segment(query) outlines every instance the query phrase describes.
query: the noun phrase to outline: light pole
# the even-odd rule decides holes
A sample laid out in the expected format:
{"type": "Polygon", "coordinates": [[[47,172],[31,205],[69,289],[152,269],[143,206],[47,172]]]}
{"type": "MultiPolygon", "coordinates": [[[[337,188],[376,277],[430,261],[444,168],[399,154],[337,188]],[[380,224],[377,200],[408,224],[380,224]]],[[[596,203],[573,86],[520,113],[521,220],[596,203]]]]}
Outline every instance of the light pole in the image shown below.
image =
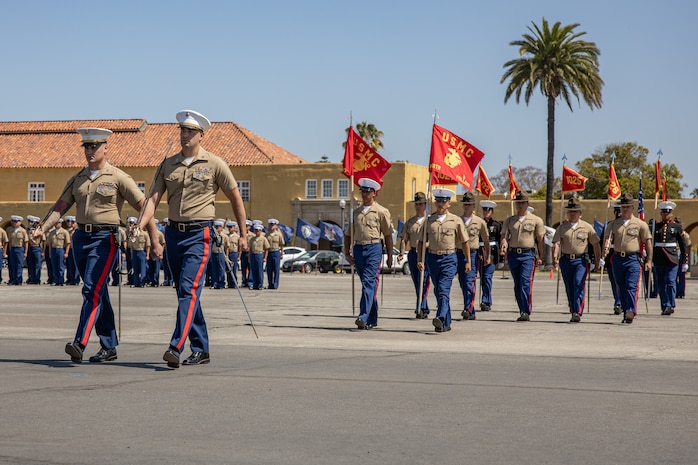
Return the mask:
{"type": "Polygon", "coordinates": [[[344,199],[340,199],[339,204],[341,211],[342,230],[344,230],[346,228],[345,221],[345,212],[346,202],[344,199]]]}

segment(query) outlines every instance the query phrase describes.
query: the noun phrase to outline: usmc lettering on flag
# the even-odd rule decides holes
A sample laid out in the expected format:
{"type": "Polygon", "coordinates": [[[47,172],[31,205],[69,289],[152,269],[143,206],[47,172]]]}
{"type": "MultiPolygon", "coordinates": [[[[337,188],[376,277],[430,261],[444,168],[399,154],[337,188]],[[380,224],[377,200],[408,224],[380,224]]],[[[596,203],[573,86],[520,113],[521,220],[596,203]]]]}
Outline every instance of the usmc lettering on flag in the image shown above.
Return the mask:
{"type": "Polygon", "coordinates": [[[429,169],[432,174],[432,178],[439,177],[445,177],[459,183],[468,189],[472,191],[473,176],[473,172],[485,154],[476,147],[465,140],[438,125],[434,125],[433,130],[429,169]]]}

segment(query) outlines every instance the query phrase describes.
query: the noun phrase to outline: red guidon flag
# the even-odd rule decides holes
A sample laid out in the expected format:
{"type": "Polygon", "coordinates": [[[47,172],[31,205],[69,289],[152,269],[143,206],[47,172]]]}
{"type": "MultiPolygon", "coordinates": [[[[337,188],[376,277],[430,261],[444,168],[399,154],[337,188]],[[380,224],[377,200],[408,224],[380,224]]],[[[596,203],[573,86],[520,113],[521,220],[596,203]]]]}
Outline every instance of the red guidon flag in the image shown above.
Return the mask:
{"type": "Polygon", "coordinates": [[[563,165],[562,182],[562,192],[568,192],[581,191],[585,189],[585,183],[587,178],[578,173],[567,166],[563,165]]]}
{"type": "Polygon", "coordinates": [[[495,189],[493,185],[490,181],[481,163],[480,162],[478,169],[478,174],[476,186],[476,190],[483,196],[487,199],[490,199],[491,194],[495,192],[495,189]]]}
{"type": "Polygon", "coordinates": [[[662,185],[661,172],[660,161],[659,158],[656,162],[655,167],[655,196],[657,196],[662,190],[662,185]]]}
{"type": "Polygon", "coordinates": [[[432,184],[439,184],[458,183],[465,187],[468,191],[472,191],[473,173],[478,164],[484,156],[484,153],[468,142],[434,123],[430,156],[429,170],[432,175],[432,184]]]}
{"type": "Polygon", "coordinates": [[[508,167],[509,185],[509,190],[510,198],[513,199],[516,197],[516,193],[521,190],[516,181],[514,177],[512,165],[510,163],[508,167]]]}
{"type": "Polygon", "coordinates": [[[666,177],[663,178],[662,187],[662,201],[668,201],[668,187],[666,179],[666,177]]]}
{"type": "Polygon", "coordinates": [[[348,133],[343,164],[343,172],[345,176],[350,177],[354,174],[354,183],[358,186],[358,180],[362,178],[369,178],[383,184],[383,176],[392,165],[380,155],[350,127],[348,133]]]}
{"type": "Polygon", "coordinates": [[[617,179],[613,161],[611,162],[609,170],[608,198],[611,200],[618,200],[621,195],[621,190],[617,179]]]}

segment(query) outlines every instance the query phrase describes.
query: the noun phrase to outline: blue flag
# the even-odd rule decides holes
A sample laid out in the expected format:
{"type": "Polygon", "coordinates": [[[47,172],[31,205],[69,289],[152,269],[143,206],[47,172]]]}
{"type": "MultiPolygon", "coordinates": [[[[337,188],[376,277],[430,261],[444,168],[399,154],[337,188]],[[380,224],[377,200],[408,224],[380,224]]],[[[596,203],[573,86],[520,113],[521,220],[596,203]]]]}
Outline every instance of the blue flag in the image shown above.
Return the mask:
{"type": "Polygon", "coordinates": [[[399,219],[398,218],[397,231],[397,237],[400,237],[402,230],[404,226],[405,222],[399,219]]]}
{"type": "Polygon", "coordinates": [[[343,240],[344,236],[342,229],[337,225],[321,221],[319,222],[320,234],[321,238],[333,243],[338,244],[343,244],[343,240]]]}
{"type": "Polygon", "coordinates": [[[297,236],[312,244],[317,245],[320,238],[321,230],[317,227],[310,224],[299,218],[298,217],[297,222],[296,232],[297,230],[297,236]]]}
{"type": "Polygon", "coordinates": [[[638,195],[638,217],[639,219],[644,221],[645,216],[644,205],[644,200],[642,184],[642,178],[640,178],[640,181],[638,195]]]}
{"type": "Polygon", "coordinates": [[[599,238],[603,238],[603,235],[605,227],[603,223],[598,221],[599,220],[594,220],[594,229],[596,233],[599,238]]]}
{"type": "Polygon", "coordinates": [[[294,233],[294,229],[291,227],[280,223],[277,225],[283,236],[284,240],[285,243],[289,243],[294,233]]]}

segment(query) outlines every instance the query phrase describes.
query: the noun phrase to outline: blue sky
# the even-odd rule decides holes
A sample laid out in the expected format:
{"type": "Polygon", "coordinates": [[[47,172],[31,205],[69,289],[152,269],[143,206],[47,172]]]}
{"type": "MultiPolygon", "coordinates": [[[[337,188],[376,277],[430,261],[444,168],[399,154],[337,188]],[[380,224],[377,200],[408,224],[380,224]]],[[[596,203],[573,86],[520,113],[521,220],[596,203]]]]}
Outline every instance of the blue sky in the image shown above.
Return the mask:
{"type": "Polygon", "coordinates": [[[207,2],[157,1],[79,1],[64,2],[27,0],[4,4],[0,24],[3,57],[1,121],[125,118],[144,118],[151,122],[173,122],[176,111],[186,108],[198,110],[214,121],[234,121],[307,160],[318,161],[324,154],[332,161],[340,161],[350,111],[355,122],[370,121],[385,133],[383,154],[389,161],[404,160],[427,165],[434,109],[439,123],[485,151],[483,163],[490,177],[507,166],[509,153],[514,166],[534,165],[544,169],[546,153],[546,110],[544,97],[535,94],[529,104],[504,103],[503,64],[519,52],[508,43],[521,37],[533,21],[576,23],[601,50],[600,73],[605,82],[602,109],[592,111],[582,103],[571,111],[561,102],[556,113],[556,172],[560,173],[564,153],[570,166],[609,143],[632,141],[649,148],[651,162],[661,147],[663,164],[674,163],[684,175],[684,197],[698,186],[698,158],[694,154],[698,93],[693,91],[698,68],[698,29],[694,24],[698,3],[686,1],[487,1],[277,1],[211,1],[207,2]]]}

